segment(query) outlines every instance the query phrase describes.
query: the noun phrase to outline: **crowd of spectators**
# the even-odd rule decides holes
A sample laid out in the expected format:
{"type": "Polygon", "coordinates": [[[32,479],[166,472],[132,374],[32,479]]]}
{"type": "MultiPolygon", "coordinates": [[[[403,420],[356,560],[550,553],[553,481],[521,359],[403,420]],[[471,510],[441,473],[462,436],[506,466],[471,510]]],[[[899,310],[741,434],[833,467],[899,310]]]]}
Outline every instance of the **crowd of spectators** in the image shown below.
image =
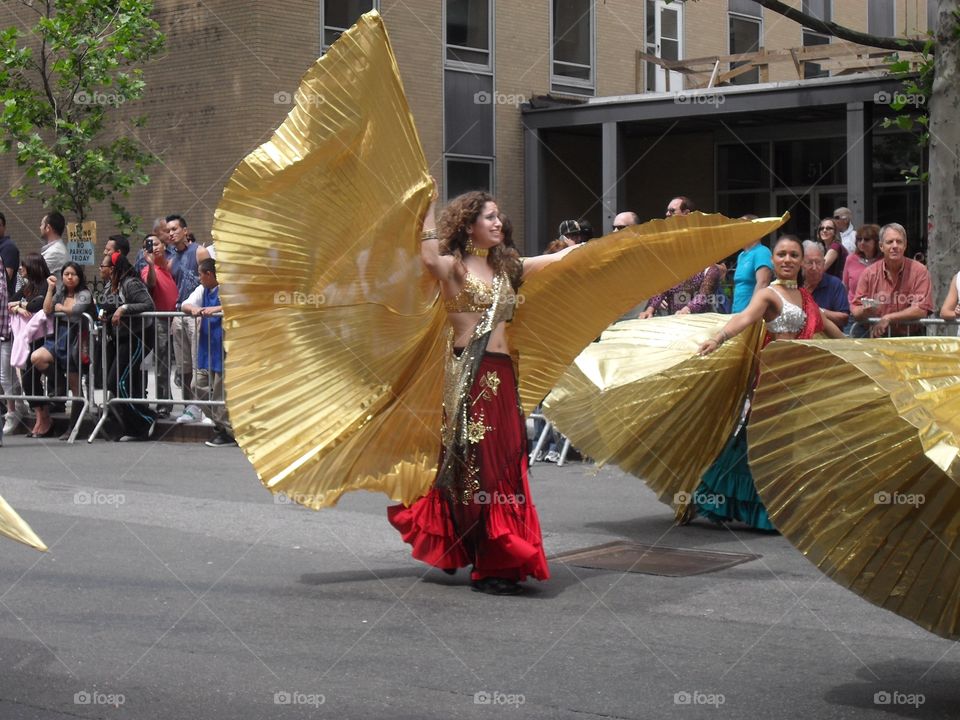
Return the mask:
{"type": "Polygon", "coordinates": [[[198,244],[181,214],[158,218],[131,260],[131,239],[123,234],[111,235],[104,244],[99,263],[99,278],[88,284],[82,265],[72,261],[64,235],[67,225],[61,212],[50,211],[40,220],[40,251],[23,254],[6,232],[6,218],[0,212],[0,274],[7,282],[0,282],[0,385],[7,396],[2,434],[26,427],[28,437],[51,437],[54,425],[52,413],[64,412],[70,402],[69,430],[60,437],[65,440],[82,419],[83,395],[90,396],[96,388],[103,390],[107,416],[102,423],[105,436],[122,441],[157,439],[158,420],[170,416],[175,405],[183,406],[176,422],[208,424],[216,431],[206,444],[215,447],[236,445],[223,403],[223,338],[214,248],[198,244]],[[183,398],[175,400],[171,390],[171,372],[183,398]]]}
{"type": "MultiPolygon", "coordinates": [[[[905,228],[898,223],[864,224],[854,229],[852,212],[847,207],[840,207],[817,223],[814,239],[802,239],[792,235],[804,248],[801,279],[827,318],[853,338],[889,336],[925,335],[925,329],[918,321],[931,315],[934,310],[934,295],[929,272],[924,264],[907,256],[908,237],[905,228]]],[[[740,312],[747,306],[756,291],[769,285],[773,278],[773,264],[769,247],[759,238],[739,252],[734,262],[730,294],[722,291],[722,284],[730,270],[728,262],[711,265],[665,292],[647,300],[626,317],[648,318],[653,316],[704,312],[740,312]]],[[[547,253],[584,240],[579,231],[586,221],[566,220],[561,224],[557,239],[548,246],[547,253]]],[[[960,276],[960,272],[951,283],[940,311],[940,318],[953,321],[960,315],[960,276]]],[[[680,195],[670,199],[665,212],[667,218],[696,211],[695,203],[688,197],[680,195]]],[[[625,210],[614,217],[612,230],[616,233],[640,222],[637,213],[625,210]]],[[[755,219],[757,215],[745,215],[742,219],[755,219]]]]}

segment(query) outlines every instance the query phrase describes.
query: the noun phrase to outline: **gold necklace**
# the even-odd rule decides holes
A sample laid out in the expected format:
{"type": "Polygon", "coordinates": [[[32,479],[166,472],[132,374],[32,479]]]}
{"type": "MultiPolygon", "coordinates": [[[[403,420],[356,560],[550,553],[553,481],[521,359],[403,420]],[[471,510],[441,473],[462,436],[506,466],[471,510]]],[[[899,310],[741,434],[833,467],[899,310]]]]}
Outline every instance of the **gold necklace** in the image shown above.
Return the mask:
{"type": "Polygon", "coordinates": [[[796,280],[784,279],[776,279],[770,283],[773,285],[779,285],[787,289],[798,289],[798,284],[796,280]]]}
{"type": "Polygon", "coordinates": [[[472,238],[468,238],[465,250],[467,254],[472,255],[479,257],[487,257],[489,254],[489,248],[478,248],[474,247],[473,243],[472,238]]]}

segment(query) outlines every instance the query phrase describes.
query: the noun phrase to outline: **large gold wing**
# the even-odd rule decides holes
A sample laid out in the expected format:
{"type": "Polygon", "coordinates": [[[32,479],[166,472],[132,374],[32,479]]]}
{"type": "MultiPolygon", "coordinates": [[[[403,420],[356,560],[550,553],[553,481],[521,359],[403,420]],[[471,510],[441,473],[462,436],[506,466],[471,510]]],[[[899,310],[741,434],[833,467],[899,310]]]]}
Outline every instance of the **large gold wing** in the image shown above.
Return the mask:
{"type": "Polygon", "coordinates": [[[430,486],[438,449],[443,313],[437,302],[437,286],[421,271],[419,223],[427,208],[432,185],[383,22],[376,12],[364,15],[304,76],[291,111],[274,136],[240,163],[226,187],[214,221],[227,349],[225,375],[228,410],[238,441],[266,486],[312,508],[334,505],[345,490],[380,490],[399,501],[412,502],[430,486]]]}
{"type": "Polygon", "coordinates": [[[599,463],[612,463],[644,480],[664,503],[676,506],[678,514],[684,510],[701,477],[720,452],[738,422],[746,393],[755,376],[763,334],[763,322],[758,322],[705,358],[695,355],[700,344],[721,329],[731,316],[711,313],[696,315],[661,317],[617,323],[579,355],[544,402],[544,413],[576,447],[599,463]]]}
{"type": "MultiPolygon", "coordinates": [[[[214,222],[225,319],[227,403],[237,438],[265,486],[314,509],[335,504],[344,491],[377,490],[407,504],[424,494],[433,480],[439,445],[444,318],[435,283],[420,268],[418,232],[432,186],[383,23],[377,13],[367,13],[307,72],[294,99],[294,108],[272,138],[242,161],[227,185],[214,222]]],[[[591,243],[531,277],[522,290],[523,301],[510,334],[520,355],[521,386],[528,406],[542,398],[576,354],[637,299],[663,290],[778,227],[782,219],[748,222],[695,214],[669,222],[659,221],[591,243]]]]}
{"type": "Polygon", "coordinates": [[[534,273],[522,286],[516,316],[509,329],[510,348],[519,355],[520,397],[525,412],[530,412],[546,395],[584,347],[599,336],[610,323],[644,298],[666,290],[701,271],[707,265],[729,255],[780,227],[790,216],[747,221],[730,219],[718,214],[693,213],[665,220],[654,220],[590,242],[570,253],[561,261],[534,273]]]}
{"type": "Polygon", "coordinates": [[[931,337],[882,340],[798,341],[772,343],[761,355],[761,374],[748,431],[750,465],[759,493],[777,529],[825,574],[871,602],[892,611],[945,638],[960,638],[960,375],[958,371],[960,339],[931,337]]]}
{"type": "Polygon", "coordinates": [[[0,496],[0,533],[21,543],[45,552],[48,548],[34,531],[4,499],[0,496]]]}

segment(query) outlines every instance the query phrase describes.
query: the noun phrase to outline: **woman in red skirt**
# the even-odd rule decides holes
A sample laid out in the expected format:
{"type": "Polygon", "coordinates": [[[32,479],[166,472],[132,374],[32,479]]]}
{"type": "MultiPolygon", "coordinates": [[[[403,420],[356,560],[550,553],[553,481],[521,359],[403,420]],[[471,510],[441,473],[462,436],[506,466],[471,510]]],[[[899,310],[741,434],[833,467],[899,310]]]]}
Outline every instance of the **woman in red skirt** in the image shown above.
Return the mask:
{"type": "Polygon", "coordinates": [[[427,269],[438,281],[451,325],[444,378],[442,444],[436,480],[429,493],[409,507],[395,506],[387,510],[390,521],[412,547],[416,558],[452,574],[457,568],[472,565],[472,589],[491,594],[515,594],[523,591],[518,583],[531,576],[542,581],[549,576],[536,510],[530,497],[527,473],[525,422],[517,398],[517,383],[506,335],[506,323],[513,317],[518,286],[529,274],[563,257],[570,250],[523,260],[512,247],[505,247],[501,217],[495,200],[484,192],[473,192],[457,197],[444,209],[437,228],[432,203],[423,224],[421,257],[427,269]]]}

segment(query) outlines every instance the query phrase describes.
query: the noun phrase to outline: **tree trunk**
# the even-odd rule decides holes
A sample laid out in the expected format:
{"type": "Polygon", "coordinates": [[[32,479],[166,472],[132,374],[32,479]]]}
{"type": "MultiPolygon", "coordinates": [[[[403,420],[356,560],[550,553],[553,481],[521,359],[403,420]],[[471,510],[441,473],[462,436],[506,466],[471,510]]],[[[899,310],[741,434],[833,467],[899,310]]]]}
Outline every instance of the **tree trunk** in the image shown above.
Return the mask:
{"type": "Polygon", "coordinates": [[[954,30],[957,24],[955,13],[960,9],[960,0],[940,0],[936,42],[935,68],[932,97],[928,105],[930,120],[928,227],[928,242],[927,265],[931,273],[934,292],[941,303],[950,283],[960,269],[960,123],[957,119],[960,115],[960,45],[954,35],[954,30]]]}

